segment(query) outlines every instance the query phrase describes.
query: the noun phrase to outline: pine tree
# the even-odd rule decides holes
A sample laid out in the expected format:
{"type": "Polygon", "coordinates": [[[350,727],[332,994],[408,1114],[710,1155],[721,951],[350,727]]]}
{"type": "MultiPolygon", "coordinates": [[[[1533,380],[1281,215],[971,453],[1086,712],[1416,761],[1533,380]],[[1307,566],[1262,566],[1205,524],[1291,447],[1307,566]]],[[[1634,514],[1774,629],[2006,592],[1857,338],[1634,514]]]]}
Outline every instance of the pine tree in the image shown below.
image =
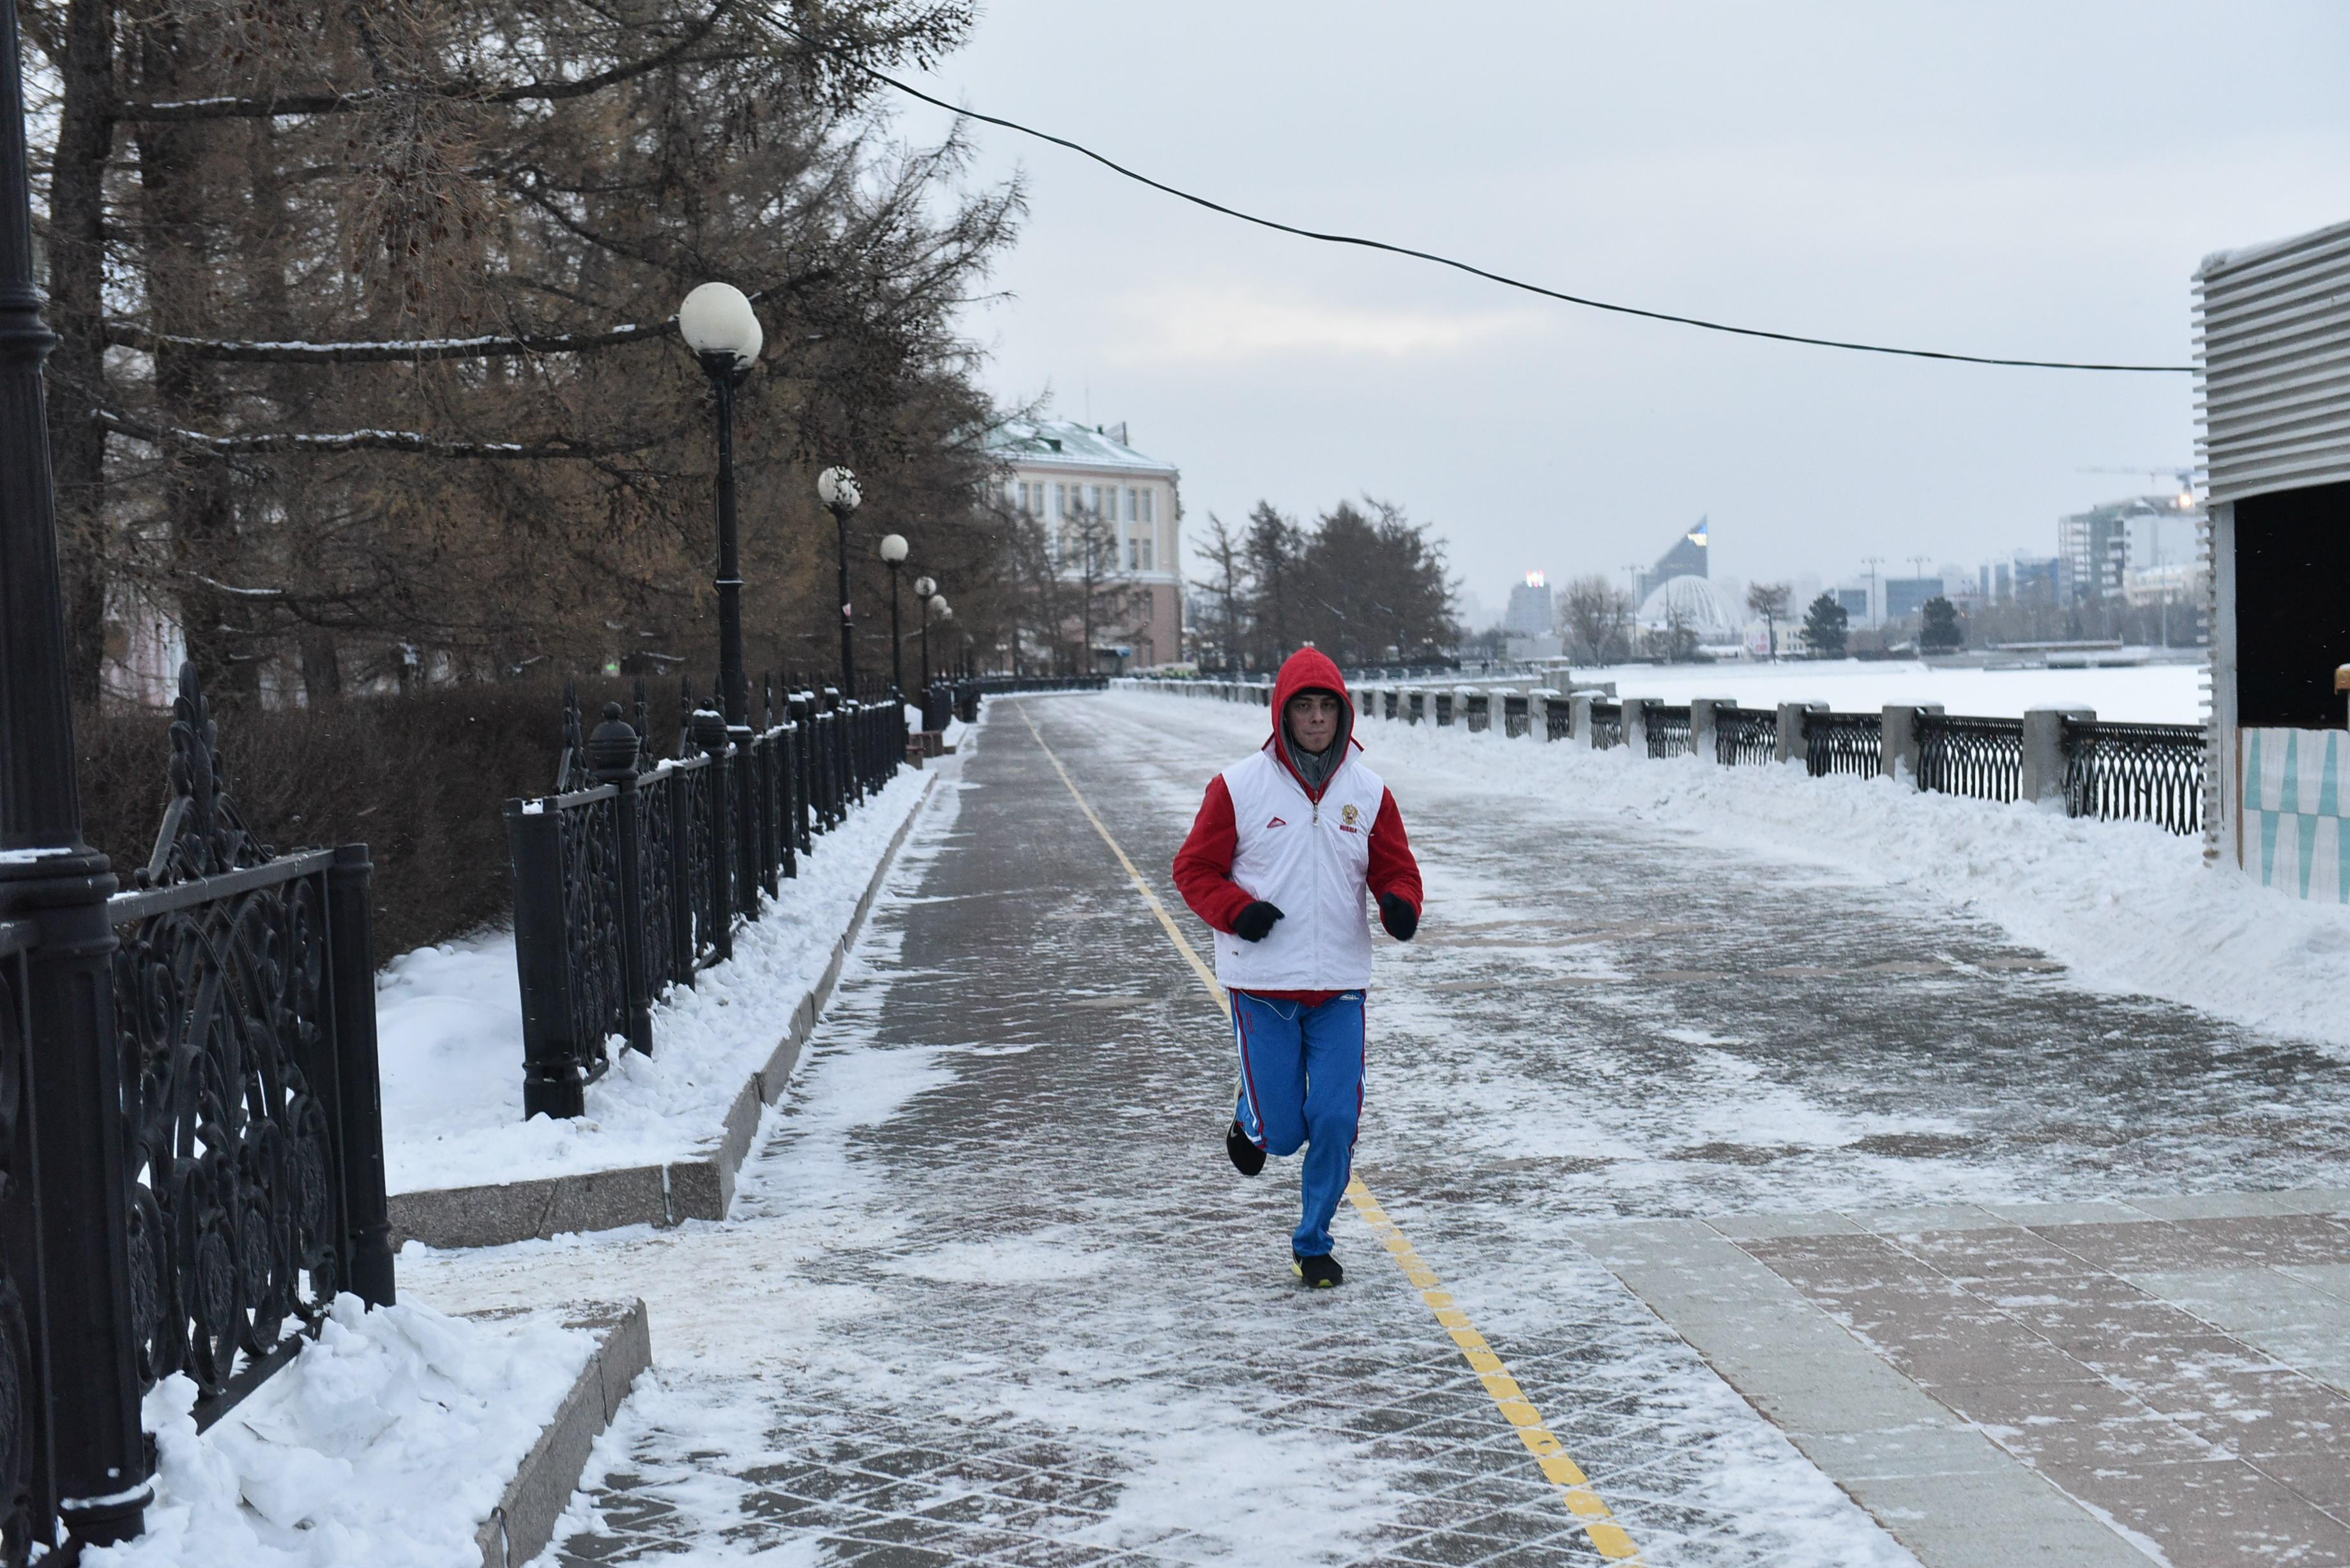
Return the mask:
{"type": "Polygon", "coordinates": [[[1965,632],[1956,607],[1946,597],[1938,595],[1924,602],[1921,612],[1920,647],[1922,651],[1955,651],[1965,645],[1965,632]]]}
{"type": "Polygon", "coordinates": [[[1834,659],[1845,657],[1848,637],[1848,614],[1832,594],[1823,592],[1807,607],[1803,626],[1804,640],[1814,657],[1834,659]]]}

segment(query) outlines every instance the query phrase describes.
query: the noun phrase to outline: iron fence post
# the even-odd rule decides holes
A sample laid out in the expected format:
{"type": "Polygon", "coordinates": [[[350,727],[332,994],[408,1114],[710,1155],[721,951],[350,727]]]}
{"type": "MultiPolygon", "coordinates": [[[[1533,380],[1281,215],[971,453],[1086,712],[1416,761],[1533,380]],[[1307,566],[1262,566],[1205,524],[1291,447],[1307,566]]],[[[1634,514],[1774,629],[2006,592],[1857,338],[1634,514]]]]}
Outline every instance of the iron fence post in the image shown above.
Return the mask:
{"type": "Polygon", "coordinates": [[[339,1149],[348,1248],[348,1286],[370,1306],[391,1306],[396,1301],[394,1255],[390,1246],[381,1115],[371,916],[371,863],[366,844],[338,846],[327,875],[333,974],[335,1049],[341,1137],[339,1149]]]}
{"type": "Polygon", "coordinates": [[[620,938],[622,981],[627,1034],[630,1047],[650,1057],[654,1046],[650,1019],[651,987],[645,945],[639,755],[641,741],[634,727],[622,719],[620,705],[616,701],[606,704],[602,721],[588,739],[586,747],[591,782],[616,786],[618,868],[621,899],[620,938]]]}
{"type": "Polygon", "coordinates": [[[727,732],[733,753],[731,762],[733,797],[737,804],[740,830],[735,846],[736,907],[743,919],[754,920],[760,918],[758,892],[761,886],[759,800],[754,771],[754,733],[747,724],[733,724],[727,732]]]}
{"type": "Polygon", "coordinates": [[[576,1117],[584,1114],[585,1075],[577,1046],[579,1022],[573,1017],[563,891],[559,817],[551,801],[510,800],[505,807],[515,881],[515,930],[517,977],[523,1012],[525,1116],[576,1117]]]}
{"type": "MultiPolygon", "coordinates": [[[[46,1324],[49,1342],[26,1346],[28,1355],[71,1375],[73,1394],[51,1401],[48,1461],[61,1516],[76,1547],[117,1542],[140,1533],[155,1461],[141,1427],[138,1350],[142,1337],[132,1278],[153,1260],[161,1238],[148,1236],[134,1264],[123,1117],[124,1088],[110,967],[118,943],[106,906],[117,885],[106,857],[83,840],[41,367],[55,340],[42,320],[34,268],[16,7],[0,8],[0,849],[16,852],[0,870],[0,909],[35,920],[41,940],[25,961],[27,1012],[33,1023],[29,1106],[37,1176],[45,1302],[26,1303],[27,1321],[46,1324]]],[[[31,1443],[38,1417],[28,1408],[13,1412],[17,1440],[31,1443]]],[[[51,1380],[37,1374],[14,1396],[29,1403],[51,1380]]]]}
{"type": "Polygon", "coordinates": [[[693,713],[691,726],[696,744],[711,758],[705,770],[712,794],[710,906],[708,910],[714,959],[721,961],[732,958],[733,907],[733,867],[729,816],[731,779],[729,730],[723,715],[703,708],[693,713]]]}

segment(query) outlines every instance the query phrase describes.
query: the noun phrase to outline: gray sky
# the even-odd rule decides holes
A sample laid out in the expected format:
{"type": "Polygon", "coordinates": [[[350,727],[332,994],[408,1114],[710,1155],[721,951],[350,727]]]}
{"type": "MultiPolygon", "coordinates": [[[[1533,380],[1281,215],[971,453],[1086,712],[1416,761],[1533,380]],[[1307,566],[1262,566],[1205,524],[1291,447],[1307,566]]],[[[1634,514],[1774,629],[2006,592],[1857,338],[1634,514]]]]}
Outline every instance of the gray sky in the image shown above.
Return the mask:
{"type": "MultiPolygon", "coordinates": [[[[2350,218],[2350,3],[2065,4],[1385,4],[993,0],[968,48],[925,82],[942,96],[1070,136],[1158,177],[1266,215],[1438,251],[1572,292],[1782,330],[2007,356],[2187,362],[2190,273],[2204,254],[2350,218]]],[[[2191,461],[2192,379],[1955,367],[1744,340],[1559,306],[1400,258],[1338,250],[1250,228],[1138,187],[1061,151],[981,126],[982,175],[1025,170],[1034,214],[995,281],[1013,296],[970,319],[1004,400],[1050,393],[1063,417],[1129,423],[1136,445],[1182,468],[1187,540],[1216,512],[1235,522],[1259,497],[1302,514],[1367,491],[1440,525],[1458,575],[1491,607],[1526,567],[1564,577],[1650,560],[1701,513],[1712,517],[1717,575],[1841,576],[1866,555],[1964,562],[2051,547],[2059,514],[2157,483],[2076,468],[2191,461]]],[[[907,136],[937,135],[945,116],[913,106],[899,120],[907,136]]]]}

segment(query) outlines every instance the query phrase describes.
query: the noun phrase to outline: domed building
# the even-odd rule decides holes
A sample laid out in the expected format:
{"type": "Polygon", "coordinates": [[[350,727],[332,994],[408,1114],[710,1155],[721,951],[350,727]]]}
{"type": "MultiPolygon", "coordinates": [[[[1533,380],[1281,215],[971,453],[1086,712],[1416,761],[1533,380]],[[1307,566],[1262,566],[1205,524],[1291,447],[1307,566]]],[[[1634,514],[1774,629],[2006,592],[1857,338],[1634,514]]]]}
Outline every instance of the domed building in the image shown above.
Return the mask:
{"type": "Polygon", "coordinates": [[[1672,576],[1653,588],[1640,605],[1635,619],[1643,631],[1666,632],[1676,620],[1688,628],[1700,644],[1735,643],[1741,637],[1743,618],[1727,596],[1706,577],[1693,575],[1672,576]]]}

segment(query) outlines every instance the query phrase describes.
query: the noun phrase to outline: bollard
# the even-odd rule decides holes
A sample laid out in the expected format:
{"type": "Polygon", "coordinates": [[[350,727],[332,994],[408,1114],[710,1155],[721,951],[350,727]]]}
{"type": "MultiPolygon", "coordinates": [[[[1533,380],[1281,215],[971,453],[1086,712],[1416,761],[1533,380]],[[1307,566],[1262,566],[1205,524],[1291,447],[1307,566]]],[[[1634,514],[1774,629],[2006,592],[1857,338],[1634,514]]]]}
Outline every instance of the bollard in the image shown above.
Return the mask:
{"type": "Polygon", "coordinates": [[[1690,705],[1690,747],[1693,754],[1708,764],[1717,764],[1721,763],[1716,715],[1719,709],[1736,709],[1734,701],[1721,699],[1692,699],[1690,705]]]}
{"type": "Polygon", "coordinates": [[[1623,730],[1623,744],[1635,758],[1647,758],[1649,753],[1648,731],[1649,710],[1662,704],[1659,699],[1626,699],[1620,704],[1623,730]]]}
{"type": "Polygon", "coordinates": [[[1594,745],[1592,711],[1595,697],[1588,692],[1575,694],[1570,700],[1569,739],[1586,747],[1594,745]]]}
{"type": "Polygon", "coordinates": [[[1941,704],[1885,705],[1882,710],[1880,775],[1890,781],[1906,783],[1913,789],[1918,787],[1920,762],[1918,716],[1923,713],[1939,714],[1944,711],[1941,704]]]}
{"type": "Polygon", "coordinates": [[[1803,716],[1811,711],[1825,711],[1825,702],[1777,704],[1777,737],[1773,761],[1782,763],[1792,762],[1799,765],[1808,765],[1808,753],[1803,716]]]}
{"type": "Polygon", "coordinates": [[[2065,762],[2063,730],[2066,719],[2094,723],[2094,710],[2032,709],[2023,713],[2019,800],[2064,809],[2065,762]]]}

